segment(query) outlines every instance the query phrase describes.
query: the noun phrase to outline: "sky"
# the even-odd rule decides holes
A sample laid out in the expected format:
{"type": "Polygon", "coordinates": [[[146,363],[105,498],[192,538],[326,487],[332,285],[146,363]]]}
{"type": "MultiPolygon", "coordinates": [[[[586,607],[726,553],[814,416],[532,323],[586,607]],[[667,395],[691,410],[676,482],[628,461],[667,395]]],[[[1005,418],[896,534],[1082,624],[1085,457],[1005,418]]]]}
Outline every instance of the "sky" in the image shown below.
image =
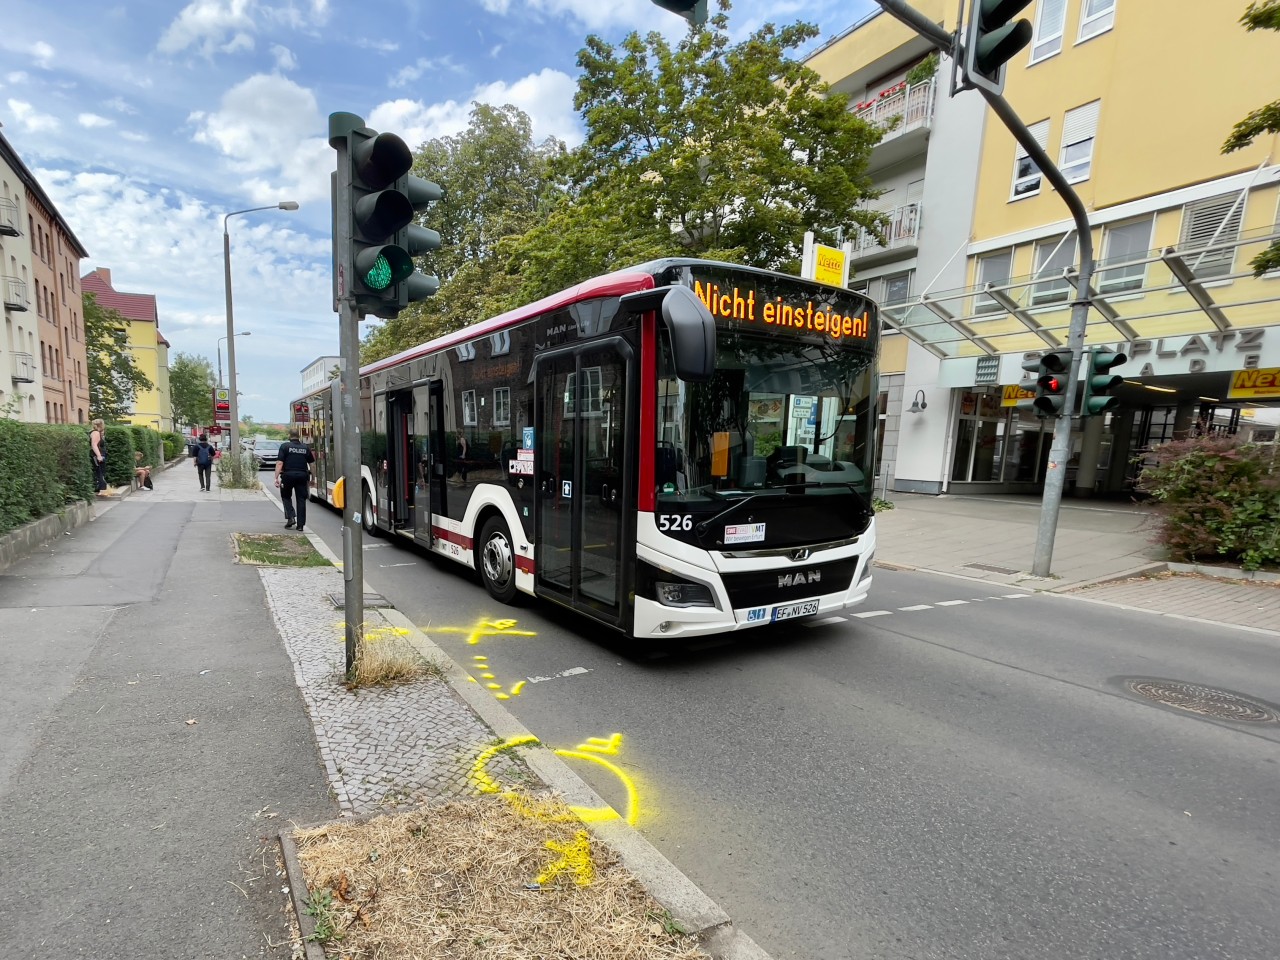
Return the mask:
{"type": "MultiPolygon", "coordinates": [[[[616,44],[632,31],[659,31],[674,43],[686,32],[686,21],[644,0],[454,0],[450,2],[323,0],[128,0],[4,0],[0,38],[0,128],[89,253],[81,272],[108,267],[117,291],[156,294],[161,329],[172,351],[207,357],[217,370],[218,339],[227,334],[222,233],[225,214],[265,205],[273,208],[228,219],[234,315],[236,339],[239,410],[260,422],[285,422],[290,400],[301,393],[301,370],[317,357],[340,353],[332,300],[329,179],[337,158],[327,142],[327,117],[334,111],[354,112],[375,130],[399,134],[410,147],[464,130],[472,102],[515,105],[530,116],[536,140],[555,135],[573,147],[584,135],[574,107],[578,52],[590,33],[616,44]],[[281,201],[297,201],[296,213],[273,209],[281,201]]],[[[763,23],[811,22],[822,33],[812,47],[842,32],[876,8],[872,0],[735,0],[729,21],[732,40],[742,39],[763,23]]]]}

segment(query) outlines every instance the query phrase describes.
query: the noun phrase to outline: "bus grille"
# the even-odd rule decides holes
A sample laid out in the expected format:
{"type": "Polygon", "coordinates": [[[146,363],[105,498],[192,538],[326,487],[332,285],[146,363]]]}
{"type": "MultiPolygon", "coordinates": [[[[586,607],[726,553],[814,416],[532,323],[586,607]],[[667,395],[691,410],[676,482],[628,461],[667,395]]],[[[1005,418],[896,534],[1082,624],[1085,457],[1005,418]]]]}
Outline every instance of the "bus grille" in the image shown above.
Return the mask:
{"type": "Polygon", "coordinates": [[[770,570],[723,574],[723,580],[733,609],[766,606],[793,600],[848,591],[859,559],[852,557],[843,560],[801,566],[793,565],[770,570]]]}

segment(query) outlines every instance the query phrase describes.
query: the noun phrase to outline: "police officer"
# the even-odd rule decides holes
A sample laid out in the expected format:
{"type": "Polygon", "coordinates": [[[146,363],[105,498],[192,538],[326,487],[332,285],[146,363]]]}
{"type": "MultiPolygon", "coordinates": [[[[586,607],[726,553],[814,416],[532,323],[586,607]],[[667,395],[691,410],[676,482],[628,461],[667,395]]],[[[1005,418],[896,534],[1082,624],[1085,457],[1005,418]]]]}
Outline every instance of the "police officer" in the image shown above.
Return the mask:
{"type": "Polygon", "coordinates": [[[300,531],[304,530],[310,482],[310,464],[314,463],[316,457],[309,446],[301,441],[298,430],[291,430],[287,441],[280,445],[276,467],[276,486],[280,488],[286,520],[285,529],[295,528],[300,531]]]}

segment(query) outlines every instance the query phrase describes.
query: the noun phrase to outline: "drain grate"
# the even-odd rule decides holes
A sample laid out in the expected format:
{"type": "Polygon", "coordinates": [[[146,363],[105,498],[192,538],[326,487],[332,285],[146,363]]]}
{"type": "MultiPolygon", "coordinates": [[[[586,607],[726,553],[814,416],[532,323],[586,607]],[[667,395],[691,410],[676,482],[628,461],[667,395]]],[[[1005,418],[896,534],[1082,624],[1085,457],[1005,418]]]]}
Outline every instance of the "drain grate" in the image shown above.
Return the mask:
{"type": "Polygon", "coordinates": [[[1236,693],[1201,685],[1157,678],[1131,678],[1123,681],[1123,686],[1130,692],[1160,704],[1210,718],[1257,723],[1280,723],[1280,713],[1274,707],[1236,693]]]}
{"type": "Polygon", "coordinates": [[[969,563],[962,565],[962,567],[1007,575],[1016,575],[1020,573],[1020,570],[982,563],[969,563]]]}

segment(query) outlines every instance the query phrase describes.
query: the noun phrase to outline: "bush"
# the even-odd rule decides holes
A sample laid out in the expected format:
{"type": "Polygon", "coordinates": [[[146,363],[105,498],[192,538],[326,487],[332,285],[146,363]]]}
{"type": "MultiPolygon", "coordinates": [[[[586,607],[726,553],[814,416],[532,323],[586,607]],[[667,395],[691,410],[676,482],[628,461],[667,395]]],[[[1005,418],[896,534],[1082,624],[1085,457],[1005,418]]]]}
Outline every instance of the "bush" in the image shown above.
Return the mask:
{"type": "Polygon", "coordinates": [[[175,459],[185,452],[186,448],[186,442],[185,438],[181,433],[175,432],[168,432],[163,435],[163,444],[165,460],[170,461],[175,459]]]}
{"type": "Polygon", "coordinates": [[[0,418],[0,534],[57,511],[73,500],[92,498],[92,471],[87,433],[81,427],[23,423],[0,418]]]}
{"type": "Polygon", "coordinates": [[[1142,471],[1138,487],[1161,503],[1160,539],[1174,560],[1190,562],[1211,561],[1238,563],[1247,570],[1280,563],[1280,477],[1275,468],[1275,449],[1241,442],[1233,438],[1195,438],[1162,445],[1148,454],[1152,463],[1142,471]]]}
{"type": "Polygon", "coordinates": [[[242,467],[242,481],[239,485],[234,482],[232,467],[233,452],[228,450],[216,461],[215,470],[220,487],[228,488],[253,489],[260,489],[260,484],[258,480],[258,461],[252,453],[243,450],[240,452],[242,467]]]}
{"type": "Polygon", "coordinates": [[[135,462],[134,457],[135,448],[133,428],[122,425],[107,425],[105,429],[106,479],[109,486],[129,486],[134,477],[135,462]]]}
{"type": "Polygon", "coordinates": [[[132,425],[130,427],[132,432],[135,451],[142,451],[144,455],[143,462],[154,467],[161,466],[156,461],[163,453],[162,449],[163,435],[158,431],[146,426],[132,425]]]}

